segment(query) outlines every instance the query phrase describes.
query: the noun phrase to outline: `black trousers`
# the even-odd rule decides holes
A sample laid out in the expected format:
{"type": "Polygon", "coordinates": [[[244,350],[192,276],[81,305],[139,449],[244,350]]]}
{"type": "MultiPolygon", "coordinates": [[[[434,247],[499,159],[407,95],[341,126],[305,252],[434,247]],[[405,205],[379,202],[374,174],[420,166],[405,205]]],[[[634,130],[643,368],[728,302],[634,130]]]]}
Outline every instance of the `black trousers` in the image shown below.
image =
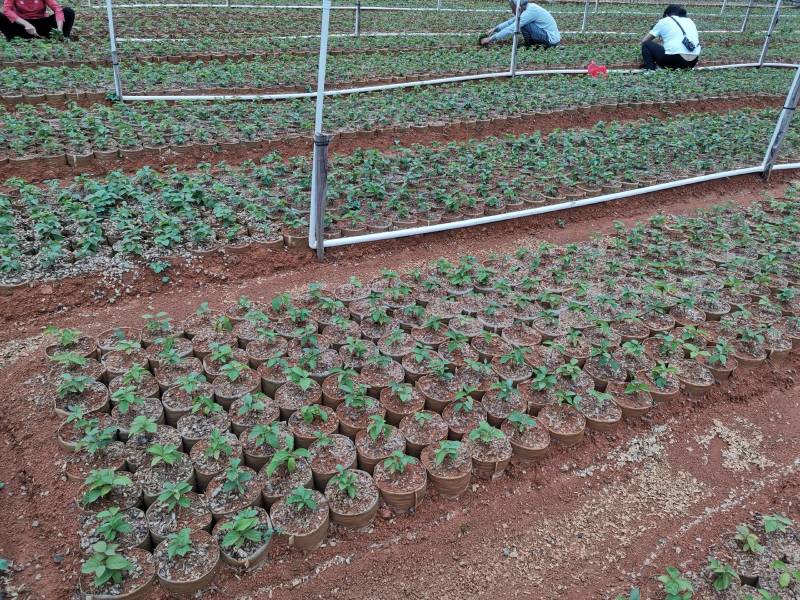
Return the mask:
{"type": "Polygon", "coordinates": [[[641,49],[643,61],[645,69],[653,70],[657,67],[677,69],[691,69],[697,64],[698,60],[697,58],[691,61],[687,61],[679,54],[674,55],[670,54],[666,54],[663,46],[652,40],[642,44],[641,49]]]}
{"type": "MultiPolygon", "coordinates": [[[[33,38],[25,29],[22,25],[10,21],[2,14],[0,14],[0,29],[8,42],[15,37],[28,39],[33,38]]],[[[48,38],[52,30],[57,29],[56,16],[52,14],[42,19],[28,19],[28,22],[32,24],[40,36],[48,38]]],[[[65,37],[69,37],[75,18],[75,11],[69,7],[63,7],[64,17],[63,32],[65,37]]]]}

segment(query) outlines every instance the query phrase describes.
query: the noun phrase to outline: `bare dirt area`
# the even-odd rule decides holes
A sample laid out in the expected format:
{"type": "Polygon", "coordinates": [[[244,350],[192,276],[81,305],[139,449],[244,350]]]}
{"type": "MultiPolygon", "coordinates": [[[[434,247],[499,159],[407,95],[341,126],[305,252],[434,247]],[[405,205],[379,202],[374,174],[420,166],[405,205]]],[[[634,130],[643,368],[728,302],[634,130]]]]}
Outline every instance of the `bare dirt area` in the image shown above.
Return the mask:
{"type": "MultiPolygon", "coordinates": [[[[535,132],[548,133],[567,124],[570,128],[591,127],[601,121],[625,122],[650,117],[662,119],[695,113],[722,114],[733,110],[746,109],[779,108],[783,96],[704,99],[687,99],[667,105],[645,106],[635,104],[554,111],[536,115],[524,115],[523,119],[489,119],[479,122],[458,122],[443,124],[349,132],[335,136],[330,146],[330,155],[347,155],[357,148],[389,150],[397,145],[428,144],[435,142],[465,141],[493,136],[530,134],[535,132]]],[[[4,164],[4,178],[18,176],[34,183],[59,178],[69,178],[80,175],[102,175],[116,169],[129,173],[145,166],[161,169],[174,166],[182,170],[194,170],[199,162],[215,163],[223,160],[234,166],[248,160],[258,160],[270,152],[278,152],[285,157],[310,155],[312,143],[310,136],[296,134],[251,145],[240,144],[221,145],[212,150],[190,145],[179,152],[169,147],[159,151],[147,152],[135,158],[119,158],[93,162],[86,166],[72,167],[67,165],[42,167],[31,173],[29,165],[4,164]]]]}
{"type": "Polygon", "coordinates": [[[156,275],[144,268],[137,268],[118,277],[104,273],[22,286],[0,297],[0,342],[39,333],[42,327],[55,321],[61,326],[77,327],[89,333],[98,333],[111,318],[121,325],[139,325],[141,316],[156,302],[176,318],[185,317],[203,301],[213,298],[220,303],[234,300],[242,294],[258,300],[270,300],[276,293],[297,288],[320,279],[332,286],[344,282],[350,275],[371,276],[387,265],[410,267],[441,256],[451,258],[463,254],[466,247],[479,256],[492,251],[512,250],[523,244],[533,246],[545,241],[563,243],[583,240],[596,233],[610,233],[615,220],[631,223],[657,213],[686,214],[722,202],[749,203],[765,194],[781,194],[792,175],[775,171],[767,185],[756,175],[716,181],[632,198],[489,225],[434,234],[328,250],[326,261],[320,264],[309,250],[257,250],[244,256],[222,252],[187,263],[175,258],[170,274],[172,281],[165,286],[156,275]]]}

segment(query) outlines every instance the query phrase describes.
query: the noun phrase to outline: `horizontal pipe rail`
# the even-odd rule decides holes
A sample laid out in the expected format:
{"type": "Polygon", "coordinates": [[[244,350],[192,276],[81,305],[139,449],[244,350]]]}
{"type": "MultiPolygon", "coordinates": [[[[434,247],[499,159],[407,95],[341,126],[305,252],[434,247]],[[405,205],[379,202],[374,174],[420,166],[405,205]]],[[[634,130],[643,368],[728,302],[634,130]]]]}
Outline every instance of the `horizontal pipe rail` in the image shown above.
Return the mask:
{"type": "MultiPolygon", "coordinates": [[[[299,92],[295,93],[271,94],[220,94],[198,95],[125,95],[121,96],[121,101],[196,101],[219,100],[286,100],[316,97],[316,92],[299,92]]],[[[437,85],[470,81],[511,77],[511,71],[499,72],[424,80],[362,87],[325,90],[324,96],[338,96],[359,93],[366,93],[431,85],[437,85]]],[[[516,76],[567,75],[586,75],[586,69],[573,69],[527,70],[516,71],[516,76]]],[[[759,64],[754,62],[737,64],[703,66],[695,70],[720,70],[738,68],[758,68],[759,64]]],[[[763,67],[796,69],[799,65],[790,63],[764,63],[763,67]]],[[[612,73],[631,74],[641,72],[643,69],[608,69],[612,73]]]]}
{"type": "MultiPolygon", "coordinates": [[[[544,206],[453,222],[354,236],[323,241],[324,248],[330,248],[399,238],[477,226],[576,208],[584,206],[603,203],[710,181],[732,177],[759,173],[763,172],[764,164],[758,166],[736,169],[668,182],[620,192],[544,206]]],[[[800,163],[788,163],[775,166],[774,170],[800,169],[800,163]]]]}

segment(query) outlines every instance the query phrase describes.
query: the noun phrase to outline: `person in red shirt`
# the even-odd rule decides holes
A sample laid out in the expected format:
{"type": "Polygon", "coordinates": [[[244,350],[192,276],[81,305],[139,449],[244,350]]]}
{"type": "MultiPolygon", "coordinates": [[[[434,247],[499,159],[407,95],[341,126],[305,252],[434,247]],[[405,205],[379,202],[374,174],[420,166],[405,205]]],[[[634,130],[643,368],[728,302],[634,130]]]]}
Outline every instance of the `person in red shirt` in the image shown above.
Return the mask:
{"type": "Polygon", "coordinates": [[[2,14],[0,14],[0,29],[8,41],[16,37],[27,38],[48,38],[52,29],[58,29],[65,37],[69,37],[75,18],[75,12],[70,7],[63,7],[55,0],[3,0],[2,14]],[[53,13],[48,16],[47,11],[48,6],[53,13]]]}

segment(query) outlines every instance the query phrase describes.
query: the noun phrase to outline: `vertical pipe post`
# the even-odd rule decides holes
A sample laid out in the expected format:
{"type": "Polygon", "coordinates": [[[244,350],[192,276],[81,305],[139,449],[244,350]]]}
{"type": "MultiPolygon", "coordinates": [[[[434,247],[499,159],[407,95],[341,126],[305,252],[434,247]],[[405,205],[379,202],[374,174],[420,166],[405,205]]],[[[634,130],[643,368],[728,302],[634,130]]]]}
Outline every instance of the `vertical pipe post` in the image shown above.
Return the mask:
{"type": "Polygon", "coordinates": [[[755,0],[749,0],[748,6],[747,6],[743,21],[740,29],[740,33],[744,33],[747,27],[752,9],[755,0]]]}
{"type": "Polygon", "coordinates": [[[515,29],[512,44],[512,51],[510,69],[510,76],[515,78],[517,67],[517,61],[518,39],[520,32],[520,8],[521,0],[516,0],[515,29]]]}
{"type": "Polygon", "coordinates": [[[585,32],[588,18],[589,10],[589,6],[590,0],[585,0],[581,26],[581,33],[585,32]]]}
{"type": "Polygon", "coordinates": [[[316,219],[312,224],[316,241],[316,251],[317,259],[321,261],[324,259],[324,218],[326,207],[328,161],[328,148],[330,137],[324,133],[315,133],[314,138],[313,173],[316,192],[312,201],[314,203],[316,219]]]}
{"type": "Polygon", "coordinates": [[[722,0],[722,2],[721,9],[719,15],[721,16],[724,12],[726,5],[727,0],[722,0]]]}
{"type": "Polygon", "coordinates": [[[361,0],[356,0],[355,9],[355,15],[354,34],[356,38],[360,38],[361,20],[361,0]]]}
{"type": "Polygon", "coordinates": [[[777,159],[778,152],[788,130],[789,126],[798,106],[798,102],[800,99],[800,66],[796,72],[785,102],[782,110],[780,114],[772,137],[766,151],[763,163],[763,169],[762,176],[766,182],[769,178],[772,170],[777,159]]]}
{"type": "Polygon", "coordinates": [[[759,67],[763,66],[767,53],[772,35],[775,27],[779,19],[780,11],[782,0],[777,0],[775,9],[766,35],[760,56],[758,65],[759,67]]]}
{"type": "Polygon", "coordinates": [[[109,34],[110,51],[115,92],[118,100],[122,100],[122,87],[119,66],[119,60],[116,39],[113,15],[112,0],[106,0],[107,21],[109,34]]]}
{"type": "Polygon", "coordinates": [[[437,10],[441,10],[442,6],[442,0],[437,0],[437,10]]]}
{"type": "MultiPolygon", "coordinates": [[[[320,166],[318,156],[319,151],[321,159],[322,146],[318,151],[317,138],[322,134],[324,96],[331,4],[331,0],[323,0],[323,6],[317,80],[317,88],[314,135],[314,159],[312,163],[312,174],[309,223],[309,248],[317,250],[318,257],[324,256],[323,237],[317,238],[317,230],[323,228],[324,216],[324,198],[319,198],[320,194],[326,193],[326,186],[318,185],[320,166]]],[[[327,142],[324,149],[327,153],[327,142]]]]}
{"type": "Polygon", "coordinates": [[[593,13],[597,13],[599,9],[599,0],[595,0],[594,5],[593,13]]]}

